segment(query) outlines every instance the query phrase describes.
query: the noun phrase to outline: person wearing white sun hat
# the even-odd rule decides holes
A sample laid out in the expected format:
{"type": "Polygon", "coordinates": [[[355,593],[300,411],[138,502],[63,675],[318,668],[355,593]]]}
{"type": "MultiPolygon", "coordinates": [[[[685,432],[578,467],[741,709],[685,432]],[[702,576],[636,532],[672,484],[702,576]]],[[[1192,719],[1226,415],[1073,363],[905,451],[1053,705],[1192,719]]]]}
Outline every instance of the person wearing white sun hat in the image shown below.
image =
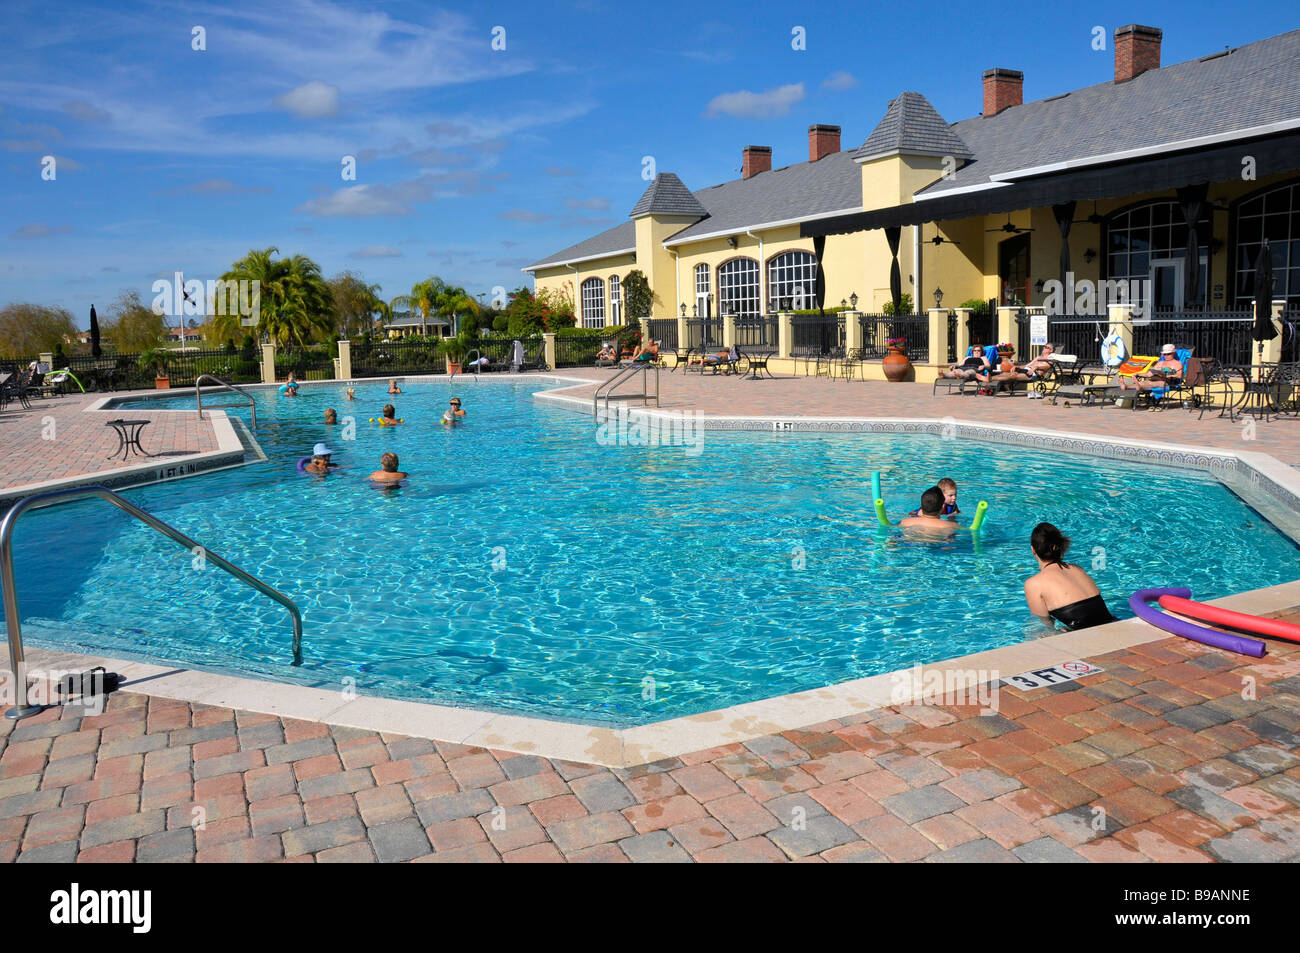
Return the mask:
{"type": "MultiPolygon", "coordinates": [[[[1171,343],[1166,343],[1161,350],[1161,359],[1146,372],[1135,376],[1132,385],[1138,390],[1153,390],[1176,386],[1186,372],[1177,355],[1177,348],[1171,343]]],[[[1121,390],[1129,389],[1124,377],[1119,377],[1121,390]]]]}

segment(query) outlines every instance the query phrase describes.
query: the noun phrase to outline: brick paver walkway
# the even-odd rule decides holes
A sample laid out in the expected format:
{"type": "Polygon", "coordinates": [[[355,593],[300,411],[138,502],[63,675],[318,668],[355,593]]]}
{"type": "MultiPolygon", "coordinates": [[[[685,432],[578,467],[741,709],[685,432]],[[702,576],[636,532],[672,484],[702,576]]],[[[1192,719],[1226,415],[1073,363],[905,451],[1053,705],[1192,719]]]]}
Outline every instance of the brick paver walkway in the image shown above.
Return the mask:
{"type": "Polygon", "coordinates": [[[210,418],[200,421],[194,413],[153,413],[137,410],[86,413],[84,409],[105,394],[78,394],[51,398],[32,398],[29,411],[13,401],[0,414],[0,442],[6,450],[0,457],[0,489],[78,476],[149,462],[134,453],[125,463],[119,455],[114,461],[106,458],[118,448],[118,437],[105,421],[119,417],[152,421],[141,433],[141,445],[150,453],[169,452],[161,460],[175,462],[185,455],[218,449],[210,418]]]}
{"type": "Polygon", "coordinates": [[[1003,688],[995,716],[972,708],[925,706],[884,709],[624,771],[121,693],[96,717],[54,708],[0,732],[0,858],[27,861],[782,861],[1283,861],[1300,856],[1300,759],[1293,751],[1300,722],[1300,647],[1271,641],[1267,658],[1254,660],[1171,638],[1094,658],[1106,673],[1032,693],[1003,688]]]}
{"type": "MultiPolygon", "coordinates": [[[[695,409],[709,414],[734,415],[899,417],[940,419],[950,416],[958,420],[1050,429],[1132,439],[1195,445],[1231,450],[1267,453],[1286,463],[1300,466],[1300,420],[1291,418],[1266,421],[1243,418],[1236,422],[1210,414],[1198,420],[1198,412],[1174,408],[1158,411],[1071,406],[1017,396],[986,397],[940,393],[933,396],[930,384],[790,377],[756,380],[678,372],[660,371],[661,407],[668,409],[695,409]]],[[[602,381],[610,376],[609,370],[565,369],[559,374],[602,381]]],[[[590,390],[576,392],[590,401],[590,390]]]]}

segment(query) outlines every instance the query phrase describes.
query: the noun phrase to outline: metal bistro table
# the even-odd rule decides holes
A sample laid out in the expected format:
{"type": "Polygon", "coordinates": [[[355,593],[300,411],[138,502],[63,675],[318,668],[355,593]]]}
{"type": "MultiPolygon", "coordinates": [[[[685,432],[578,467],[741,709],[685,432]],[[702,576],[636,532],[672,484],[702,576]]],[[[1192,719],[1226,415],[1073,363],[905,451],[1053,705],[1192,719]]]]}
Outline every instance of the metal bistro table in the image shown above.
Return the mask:
{"type": "Polygon", "coordinates": [[[773,350],[763,350],[759,351],[746,351],[742,353],[742,357],[747,363],[747,371],[741,380],[761,380],[765,372],[768,379],[776,379],[768,366],[768,362],[772,355],[777,353],[773,350]]]}
{"type": "Polygon", "coordinates": [[[123,461],[127,459],[133,451],[144,457],[150,457],[154,455],[144,450],[140,443],[140,436],[144,426],[152,422],[149,420],[128,420],[120,418],[106,422],[106,426],[113,427],[119,439],[119,447],[106,459],[113,459],[121,452],[123,461]]]}
{"type": "Polygon", "coordinates": [[[1235,422],[1240,416],[1247,415],[1261,417],[1266,421],[1275,416],[1281,416],[1289,412],[1292,401],[1282,398],[1282,391],[1294,389],[1294,366],[1289,364],[1267,363],[1261,365],[1241,365],[1231,369],[1244,378],[1243,393],[1229,408],[1230,419],[1235,422]]]}

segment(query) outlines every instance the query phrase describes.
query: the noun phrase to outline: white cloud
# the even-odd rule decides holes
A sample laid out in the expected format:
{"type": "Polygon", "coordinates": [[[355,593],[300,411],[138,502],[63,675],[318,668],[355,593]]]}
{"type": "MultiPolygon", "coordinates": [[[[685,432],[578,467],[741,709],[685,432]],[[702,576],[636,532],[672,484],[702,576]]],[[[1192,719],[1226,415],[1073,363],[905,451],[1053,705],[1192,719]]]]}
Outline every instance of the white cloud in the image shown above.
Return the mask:
{"type": "Polygon", "coordinates": [[[526,209],[511,209],[500,214],[499,217],[506,220],[529,223],[539,223],[549,220],[550,216],[542,214],[526,209]]]}
{"type": "Polygon", "coordinates": [[[783,85],[761,93],[756,93],[745,90],[721,94],[710,101],[706,109],[706,116],[712,117],[723,115],[741,118],[772,118],[787,115],[793,106],[805,97],[804,83],[783,85]]]}
{"type": "Polygon", "coordinates": [[[581,199],[570,197],[565,200],[565,203],[568,208],[576,210],[581,209],[597,211],[607,211],[610,207],[610,202],[607,198],[592,197],[594,198],[581,199]]]}
{"type": "Polygon", "coordinates": [[[398,249],[384,245],[373,245],[364,247],[353,252],[348,257],[355,259],[392,258],[403,257],[403,253],[398,249]]]}
{"type": "Polygon", "coordinates": [[[326,118],[337,114],[339,105],[339,88],[334,86],[314,80],[297,87],[275,98],[274,104],[297,115],[301,118],[326,118]]]}
{"type": "Polygon", "coordinates": [[[65,226],[52,227],[41,223],[30,223],[20,227],[11,234],[10,238],[21,239],[35,239],[48,237],[69,232],[71,227],[65,226]]]}
{"type": "Polygon", "coordinates": [[[415,204],[431,202],[437,197],[456,197],[492,191],[492,186],[485,184],[481,175],[473,170],[453,170],[439,173],[427,173],[412,179],[391,183],[369,184],[350,186],[310,200],[294,210],[320,217],[360,217],[405,216],[413,214],[415,204]]]}
{"type": "Polygon", "coordinates": [[[83,100],[77,100],[65,103],[62,109],[74,119],[85,122],[95,122],[100,123],[112,121],[112,115],[108,112],[93,105],[83,100]]]}
{"type": "Polygon", "coordinates": [[[821,84],[822,88],[835,91],[846,90],[857,86],[859,83],[858,79],[848,72],[843,70],[839,70],[829,75],[821,84]]]}

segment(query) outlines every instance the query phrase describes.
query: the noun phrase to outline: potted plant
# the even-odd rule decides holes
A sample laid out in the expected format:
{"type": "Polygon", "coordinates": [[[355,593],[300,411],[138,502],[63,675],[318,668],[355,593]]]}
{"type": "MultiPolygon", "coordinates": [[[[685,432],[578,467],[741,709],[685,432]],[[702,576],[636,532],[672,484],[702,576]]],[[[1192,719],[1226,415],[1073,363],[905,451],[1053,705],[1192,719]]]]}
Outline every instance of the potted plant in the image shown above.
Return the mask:
{"type": "Polygon", "coordinates": [[[905,337],[898,336],[887,339],[886,345],[890,352],[882,359],[882,366],[886,379],[892,382],[900,382],[905,380],[912,367],[910,360],[907,356],[905,350],[907,342],[905,337]]]}
{"type": "Polygon", "coordinates": [[[458,336],[442,339],[437,349],[446,361],[448,376],[460,373],[463,360],[467,349],[465,343],[458,336]]]}
{"type": "Polygon", "coordinates": [[[170,360],[170,354],[164,348],[148,348],[139,355],[138,362],[140,367],[153,370],[155,375],[155,389],[170,389],[170,379],[168,375],[168,367],[170,360]]]}

